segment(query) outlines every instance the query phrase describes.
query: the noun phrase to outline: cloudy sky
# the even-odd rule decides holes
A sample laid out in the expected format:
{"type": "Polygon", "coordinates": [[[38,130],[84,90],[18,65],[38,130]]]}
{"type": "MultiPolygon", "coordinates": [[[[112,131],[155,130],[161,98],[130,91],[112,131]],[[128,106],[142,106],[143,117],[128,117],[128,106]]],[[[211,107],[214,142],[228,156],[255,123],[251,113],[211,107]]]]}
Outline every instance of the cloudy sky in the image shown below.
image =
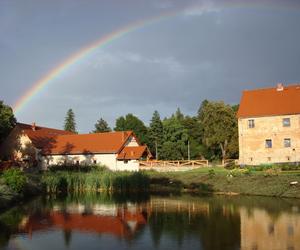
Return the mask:
{"type": "Polygon", "coordinates": [[[69,67],[58,77],[47,83],[45,87],[31,98],[16,114],[18,121],[29,123],[35,121],[39,124],[47,126],[61,128],[67,108],[74,108],[79,132],[88,132],[92,130],[96,120],[102,117],[113,127],[117,116],[133,113],[148,124],[154,110],[158,110],[162,117],[168,116],[179,107],[186,114],[194,115],[203,99],[222,100],[233,105],[239,102],[242,90],[272,86],[279,82],[287,84],[300,82],[300,0],[254,0],[250,1],[228,0],[87,0],[0,0],[0,99],[12,106],[40,79],[59,64],[90,44],[111,33],[139,22],[139,27],[126,33],[98,48],[69,67]]]}

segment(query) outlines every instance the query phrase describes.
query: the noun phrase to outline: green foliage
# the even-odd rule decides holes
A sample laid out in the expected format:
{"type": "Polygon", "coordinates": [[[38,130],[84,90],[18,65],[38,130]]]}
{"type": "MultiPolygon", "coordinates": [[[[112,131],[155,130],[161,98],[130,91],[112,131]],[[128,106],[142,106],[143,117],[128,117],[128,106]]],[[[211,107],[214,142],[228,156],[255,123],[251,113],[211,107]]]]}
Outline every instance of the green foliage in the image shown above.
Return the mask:
{"type": "Polygon", "coordinates": [[[149,142],[148,147],[149,147],[152,154],[158,159],[159,159],[160,153],[162,148],[163,138],[163,124],[162,122],[159,114],[156,110],[153,114],[150,124],[149,131],[149,142]],[[156,155],[156,146],[157,148],[157,154],[159,155],[156,155]]]}
{"type": "Polygon", "coordinates": [[[228,175],[233,177],[237,177],[245,175],[249,175],[251,174],[251,170],[246,168],[240,169],[242,168],[235,168],[231,170],[228,175]]]}
{"type": "Polygon", "coordinates": [[[16,119],[14,116],[12,108],[4,104],[3,101],[0,101],[0,144],[5,139],[16,124],[16,119]]]}
{"type": "Polygon", "coordinates": [[[171,160],[177,160],[187,158],[187,149],[188,135],[187,131],[182,124],[179,119],[176,118],[176,116],[172,116],[172,117],[163,121],[163,125],[164,129],[163,134],[163,141],[161,156],[162,159],[171,160]]]}
{"type": "Polygon", "coordinates": [[[100,118],[95,125],[95,130],[92,132],[95,133],[110,132],[111,130],[111,128],[109,127],[107,122],[102,118],[100,118]]]}
{"type": "Polygon", "coordinates": [[[49,193],[68,192],[80,193],[83,192],[95,192],[99,191],[126,192],[136,191],[140,192],[147,191],[150,184],[149,177],[145,174],[141,172],[112,172],[108,170],[93,170],[93,171],[84,173],[82,172],[73,172],[65,171],[49,172],[44,174],[42,178],[42,182],[46,188],[49,193]]]}
{"type": "Polygon", "coordinates": [[[213,178],[216,174],[214,170],[215,169],[209,169],[208,174],[209,178],[213,178]]]}
{"type": "Polygon", "coordinates": [[[128,114],[124,117],[122,116],[117,119],[116,121],[116,125],[114,129],[116,131],[123,131],[132,130],[138,138],[140,140],[141,144],[148,144],[149,141],[148,136],[148,132],[147,128],[141,120],[132,114],[128,114]]]}
{"type": "Polygon", "coordinates": [[[274,167],[269,168],[264,171],[264,175],[265,177],[272,176],[277,176],[279,175],[281,171],[280,167],[276,166],[272,166],[274,167]]]}
{"type": "Polygon", "coordinates": [[[198,114],[199,119],[202,127],[203,133],[203,141],[206,146],[211,148],[216,151],[218,147],[221,151],[221,155],[223,159],[228,158],[233,158],[237,157],[238,149],[238,139],[237,120],[235,116],[235,113],[231,106],[223,103],[225,102],[213,102],[205,101],[200,108],[198,114]]]}
{"type": "Polygon", "coordinates": [[[24,188],[27,182],[27,179],[23,172],[19,169],[13,168],[4,171],[2,176],[7,186],[14,191],[18,193],[20,193],[24,188]]]}
{"type": "Polygon", "coordinates": [[[75,115],[72,109],[69,109],[67,112],[65,119],[64,128],[64,130],[69,131],[74,133],[78,133],[76,131],[76,129],[75,115]]]}

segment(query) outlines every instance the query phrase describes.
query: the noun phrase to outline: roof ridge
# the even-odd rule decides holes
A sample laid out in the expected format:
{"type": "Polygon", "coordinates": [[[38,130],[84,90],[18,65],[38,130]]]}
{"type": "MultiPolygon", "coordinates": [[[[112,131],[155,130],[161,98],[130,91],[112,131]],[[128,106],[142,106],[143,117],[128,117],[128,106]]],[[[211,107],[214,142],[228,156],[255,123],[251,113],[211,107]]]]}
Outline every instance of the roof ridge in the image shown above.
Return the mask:
{"type": "MultiPolygon", "coordinates": [[[[253,89],[248,89],[242,91],[244,92],[259,91],[267,90],[276,89],[277,87],[278,86],[274,86],[272,87],[264,87],[253,89]]],[[[284,89],[287,88],[297,87],[300,86],[300,82],[298,83],[292,83],[287,85],[283,85],[284,89]]]]}

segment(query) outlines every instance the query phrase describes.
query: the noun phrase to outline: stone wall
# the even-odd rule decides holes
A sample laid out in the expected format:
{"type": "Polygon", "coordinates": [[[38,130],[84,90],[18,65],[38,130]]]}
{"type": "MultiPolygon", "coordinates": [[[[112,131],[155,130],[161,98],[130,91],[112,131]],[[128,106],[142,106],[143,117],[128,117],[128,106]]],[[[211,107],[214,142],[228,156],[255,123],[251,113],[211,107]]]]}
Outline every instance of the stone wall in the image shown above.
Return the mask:
{"type": "Polygon", "coordinates": [[[286,115],[284,116],[256,117],[242,118],[238,119],[239,137],[239,164],[256,165],[262,164],[296,162],[300,162],[300,115],[286,115]],[[283,118],[290,118],[290,126],[283,126],[283,118]],[[266,139],[272,140],[272,148],[266,148],[266,139]],[[290,147],[285,147],[284,140],[289,138],[291,141],[290,147]],[[254,120],[254,128],[248,128],[248,120],[254,120]]]}

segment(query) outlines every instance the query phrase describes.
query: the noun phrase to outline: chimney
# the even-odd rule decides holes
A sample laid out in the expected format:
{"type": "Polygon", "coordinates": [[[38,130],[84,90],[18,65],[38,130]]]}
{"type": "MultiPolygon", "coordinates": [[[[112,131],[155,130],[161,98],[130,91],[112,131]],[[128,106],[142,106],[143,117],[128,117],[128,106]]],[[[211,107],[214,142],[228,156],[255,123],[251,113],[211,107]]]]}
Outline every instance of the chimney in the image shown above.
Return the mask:
{"type": "Polygon", "coordinates": [[[277,83],[277,87],[276,90],[279,91],[283,91],[284,89],[283,83],[277,83]]]}
{"type": "Polygon", "coordinates": [[[35,131],[36,131],[36,123],[34,121],[32,124],[32,130],[35,131]]]}

